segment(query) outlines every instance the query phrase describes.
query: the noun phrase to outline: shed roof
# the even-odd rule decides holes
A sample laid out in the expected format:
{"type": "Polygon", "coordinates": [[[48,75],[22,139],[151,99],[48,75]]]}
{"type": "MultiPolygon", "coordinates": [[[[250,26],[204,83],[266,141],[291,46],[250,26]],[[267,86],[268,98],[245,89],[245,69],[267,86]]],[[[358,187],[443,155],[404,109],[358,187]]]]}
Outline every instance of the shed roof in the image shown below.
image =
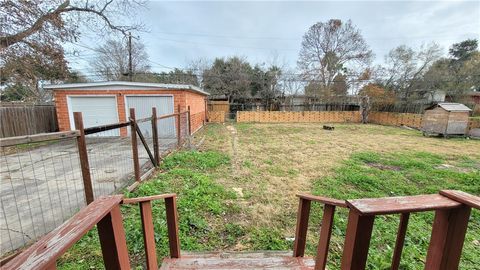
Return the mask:
{"type": "Polygon", "coordinates": [[[189,90],[204,95],[208,95],[210,94],[199,87],[193,85],[179,84],[148,83],[140,82],[113,81],[105,81],[103,82],[75,83],[65,84],[53,84],[44,86],[45,89],[58,90],[157,90],[161,89],[174,90],[189,90]]]}
{"type": "Polygon", "coordinates": [[[472,110],[463,104],[459,103],[439,103],[426,108],[427,110],[430,109],[438,107],[440,107],[447,111],[470,111],[472,110]]]}

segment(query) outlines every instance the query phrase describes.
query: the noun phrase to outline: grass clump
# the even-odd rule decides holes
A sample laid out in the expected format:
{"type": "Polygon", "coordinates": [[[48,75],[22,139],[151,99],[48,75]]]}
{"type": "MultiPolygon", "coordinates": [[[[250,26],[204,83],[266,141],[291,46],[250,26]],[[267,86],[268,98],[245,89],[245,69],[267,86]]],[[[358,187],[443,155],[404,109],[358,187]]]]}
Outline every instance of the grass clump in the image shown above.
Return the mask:
{"type": "MultiPolygon", "coordinates": [[[[226,216],[234,214],[237,209],[229,202],[236,198],[235,192],[226,189],[213,181],[212,174],[217,169],[223,166],[227,166],[230,162],[228,156],[214,151],[199,152],[193,151],[185,151],[176,153],[164,159],[161,167],[164,171],[153,179],[140,185],[136,191],[131,193],[125,193],[125,197],[139,197],[167,193],[178,193],[177,204],[179,216],[179,231],[182,250],[197,250],[205,251],[232,244],[232,239],[241,236],[242,231],[236,232],[238,226],[234,224],[223,224],[226,216]]],[[[59,263],[59,269],[71,269],[102,268],[102,258],[96,230],[92,230],[86,235],[68,252],[62,257],[59,263]]],[[[132,265],[141,269],[144,261],[144,248],[139,209],[138,205],[122,205],[122,211],[127,242],[132,265]]],[[[169,255],[166,220],[165,215],[165,207],[163,201],[154,201],[152,205],[153,216],[158,259],[169,255]]]]}
{"type": "MultiPolygon", "coordinates": [[[[478,166],[479,162],[464,156],[458,157],[450,157],[424,152],[405,152],[386,154],[380,154],[372,152],[362,152],[354,154],[339,167],[335,171],[333,176],[315,180],[312,193],[319,195],[345,199],[385,197],[436,193],[441,189],[458,189],[474,194],[480,194],[480,170],[469,169],[478,166]]],[[[423,265],[428,247],[433,219],[433,212],[411,214],[402,260],[401,269],[417,269],[423,265]]],[[[399,220],[399,215],[388,215],[376,217],[369,253],[367,269],[388,269],[391,262],[399,220]]],[[[464,246],[460,269],[475,269],[480,264],[480,260],[478,256],[480,224],[480,216],[478,211],[473,211],[464,246]]],[[[331,270],[339,268],[347,221],[347,210],[339,210],[335,220],[332,238],[332,252],[329,262],[331,270]]],[[[316,204],[312,210],[314,222],[319,223],[322,210],[316,204]]],[[[315,243],[309,243],[307,247],[311,255],[315,253],[315,243]]],[[[316,230],[311,232],[316,235],[316,230]]]]}

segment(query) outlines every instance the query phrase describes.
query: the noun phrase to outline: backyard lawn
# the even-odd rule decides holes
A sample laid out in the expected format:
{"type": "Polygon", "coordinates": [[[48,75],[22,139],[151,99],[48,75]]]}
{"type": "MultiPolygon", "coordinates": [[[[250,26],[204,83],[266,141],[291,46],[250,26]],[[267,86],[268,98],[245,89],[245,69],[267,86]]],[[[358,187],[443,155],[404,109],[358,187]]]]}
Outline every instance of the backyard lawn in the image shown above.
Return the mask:
{"type": "MultiPolygon", "coordinates": [[[[150,195],[169,192],[177,192],[180,224],[180,239],[182,250],[202,251],[281,250],[292,249],[298,200],[294,195],[302,192],[342,199],[410,195],[429,193],[436,193],[441,189],[458,189],[480,196],[480,141],[463,139],[424,138],[419,131],[374,125],[337,124],[334,131],[323,130],[321,124],[257,124],[231,123],[209,125],[195,135],[194,144],[202,142],[196,151],[183,151],[171,155],[164,160],[161,171],[153,179],[142,185],[133,193],[125,193],[130,197],[150,195]]],[[[400,269],[418,269],[422,267],[428,245],[433,214],[429,212],[411,215],[400,269]]],[[[367,269],[389,269],[400,216],[379,216],[375,221],[367,269]]],[[[102,263],[97,233],[93,230],[63,256],[59,264],[61,269],[83,269],[88,266],[100,267],[102,263]]],[[[480,263],[480,212],[473,210],[468,229],[460,269],[476,269],[480,263]]],[[[138,207],[123,206],[127,241],[133,261],[143,261],[143,244],[138,207]]],[[[347,211],[339,209],[336,215],[329,255],[329,269],[339,269],[347,217],[347,211]]],[[[162,202],[154,203],[154,212],[158,256],[166,256],[168,252],[164,206],[162,202]]],[[[308,254],[313,255],[316,248],[322,209],[316,205],[312,211],[307,247],[308,254]]]]}

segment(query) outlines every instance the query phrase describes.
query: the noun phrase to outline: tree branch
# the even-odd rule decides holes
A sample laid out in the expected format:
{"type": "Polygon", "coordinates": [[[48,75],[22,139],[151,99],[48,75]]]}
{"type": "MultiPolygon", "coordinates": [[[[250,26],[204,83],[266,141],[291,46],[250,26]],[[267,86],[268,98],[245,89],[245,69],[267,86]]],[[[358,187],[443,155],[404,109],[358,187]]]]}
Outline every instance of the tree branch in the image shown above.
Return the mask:
{"type": "Polygon", "coordinates": [[[11,35],[4,36],[0,37],[0,48],[6,48],[14,44],[19,42],[29,36],[40,30],[45,22],[54,18],[60,14],[71,2],[67,0],[59,5],[53,12],[47,13],[42,16],[30,27],[18,33],[11,35]]]}

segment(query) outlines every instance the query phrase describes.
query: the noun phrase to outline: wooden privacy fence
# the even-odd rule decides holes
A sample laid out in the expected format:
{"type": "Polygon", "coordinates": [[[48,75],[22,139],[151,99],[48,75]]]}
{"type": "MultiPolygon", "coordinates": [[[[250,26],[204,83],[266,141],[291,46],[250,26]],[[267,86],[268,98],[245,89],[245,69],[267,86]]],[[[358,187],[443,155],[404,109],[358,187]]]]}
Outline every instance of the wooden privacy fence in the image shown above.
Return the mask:
{"type": "Polygon", "coordinates": [[[229,113],[230,111],[230,105],[228,101],[209,101],[208,104],[208,111],[211,112],[220,112],[229,113]]]}
{"type": "Polygon", "coordinates": [[[210,122],[217,123],[221,123],[225,122],[225,117],[226,113],[222,111],[208,111],[208,121],[210,122]]]}
{"type": "Polygon", "coordinates": [[[305,122],[318,123],[336,122],[347,123],[357,123],[361,122],[361,115],[359,111],[321,111],[323,112],[315,111],[293,112],[271,111],[260,111],[256,112],[248,111],[237,111],[237,122],[248,122],[271,123],[305,122]]]}
{"type": "Polygon", "coordinates": [[[396,126],[407,126],[415,128],[421,128],[423,115],[422,114],[404,113],[379,112],[378,112],[370,112],[368,115],[368,123],[372,123],[376,124],[396,126]]]}
{"type": "Polygon", "coordinates": [[[54,132],[58,130],[55,106],[53,105],[43,105],[8,103],[0,103],[0,138],[9,137],[27,135],[42,133],[54,132]]]}

